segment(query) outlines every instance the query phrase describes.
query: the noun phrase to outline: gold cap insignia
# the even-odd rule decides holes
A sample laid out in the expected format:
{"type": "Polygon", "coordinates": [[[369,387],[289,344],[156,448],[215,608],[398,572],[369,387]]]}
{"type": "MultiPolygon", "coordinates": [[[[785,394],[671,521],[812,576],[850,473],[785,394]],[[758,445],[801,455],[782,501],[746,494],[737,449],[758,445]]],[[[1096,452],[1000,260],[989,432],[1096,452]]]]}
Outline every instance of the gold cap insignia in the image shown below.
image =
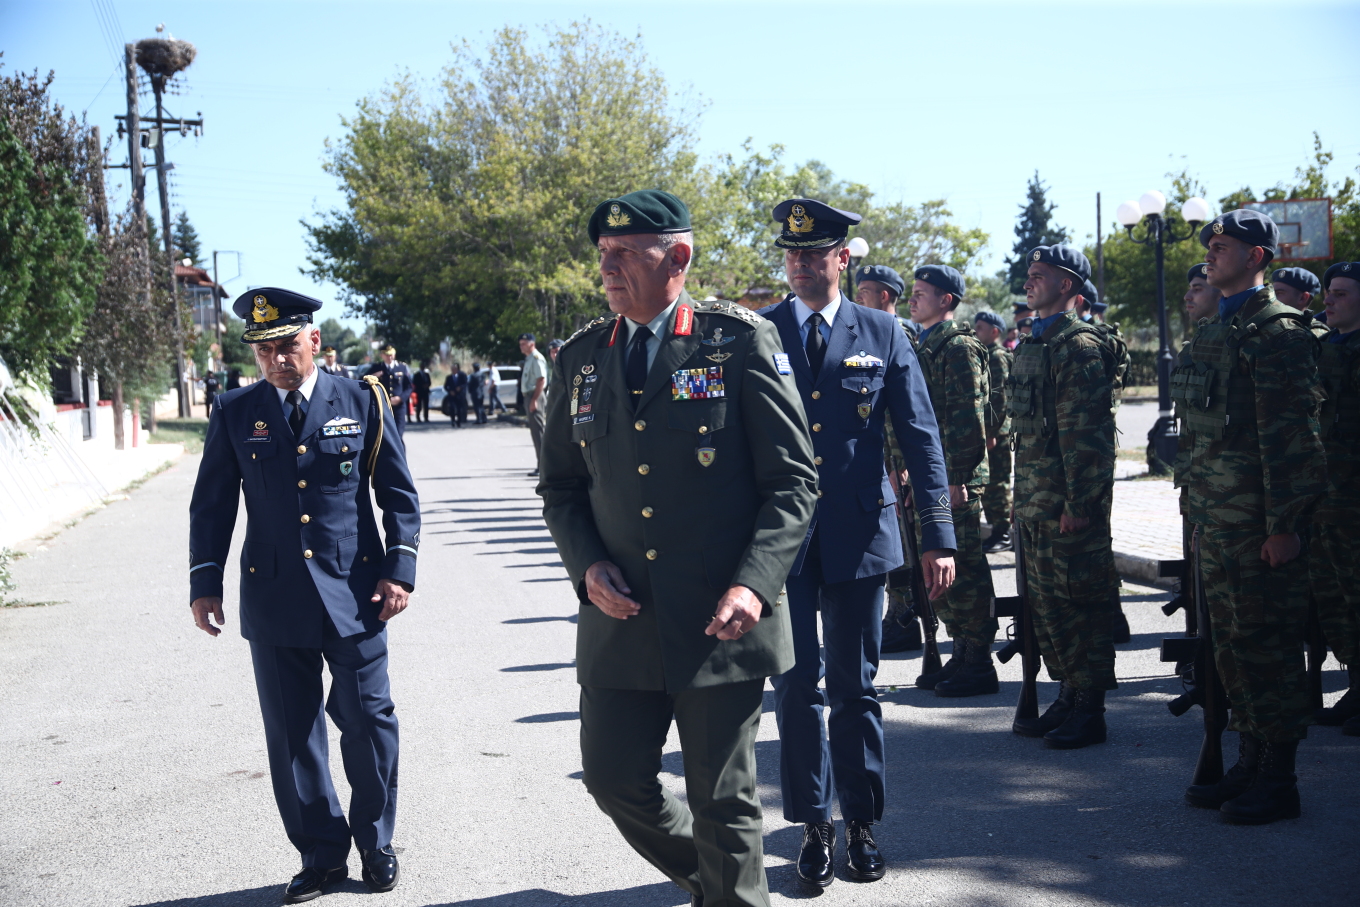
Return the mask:
{"type": "Polygon", "coordinates": [[[265,296],[261,295],[256,295],[253,300],[253,307],[252,316],[255,323],[264,323],[273,321],[279,318],[279,313],[277,308],[269,305],[265,296]]]}
{"type": "Polygon", "coordinates": [[[1215,234],[1223,234],[1224,228],[1221,223],[1215,222],[1212,226],[1212,232],[1215,234]]]}
{"type": "Polygon", "coordinates": [[[263,421],[257,421],[255,424],[255,428],[258,430],[263,430],[267,428],[267,424],[263,421]]]}
{"type": "Polygon", "coordinates": [[[799,204],[794,204],[791,209],[791,213],[787,219],[790,232],[797,233],[808,233],[812,231],[816,220],[807,214],[805,207],[799,204]]]}
{"type": "Polygon", "coordinates": [[[631,225],[631,217],[625,212],[623,212],[619,204],[615,203],[610,205],[610,212],[606,219],[607,226],[611,228],[617,228],[631,225]]]}

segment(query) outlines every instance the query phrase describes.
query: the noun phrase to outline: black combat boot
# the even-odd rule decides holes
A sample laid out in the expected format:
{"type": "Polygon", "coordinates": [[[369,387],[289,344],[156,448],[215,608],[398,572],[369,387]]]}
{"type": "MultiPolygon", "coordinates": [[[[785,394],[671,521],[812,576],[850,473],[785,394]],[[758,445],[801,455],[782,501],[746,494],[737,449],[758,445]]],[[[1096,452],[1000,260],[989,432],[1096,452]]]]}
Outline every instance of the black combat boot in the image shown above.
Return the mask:
{"type": "Polygon", "coordinates": [[[1123,644],[1131,641],[1131,631],[1127,618],[1122,609],[1122,605],[1116,600],[1114,604],[1114,611],[1112,625],[1112,639],[1115,644],[1123,644]]]}
{"type": "Polygon", "coordinates": [[[1244,793],[1224,803],[1219,809],[1224,820],[1236,824],[1265,824],[1284,819],[1299,818],[1300,805],[1295,768],[1298,740],[1283,741],[1261,741],[1259,745],[1258,768],[1251,787],[1244,793]]]}
{"type": "Polygon", "coordinates": [[[1012,549],[1012,539],[1010,529],[997,529],[993,530],[989,537],[983,542],[984,553],[998,553],[1002,551],[1007,551],[1012,549]]]}
{"type": "Polygon", "coordinates": [[[989,643],[968,640],[962,665],[952,676],[936,683],[934,691],[937,696],[954,698],[997,693],[999,689],[999,681],[993,662],[989,643]]]}
{"type": "Polygon", "coordinates": [[[1057,728],[1044,735],[1044,743],[1047,748],[1060,749],[1075,749],[1106,742],[1107,731],[1104,713],[1105,690],[1078,690],[1075,694],[1071,712],[1063,723],[1057,728]]]}
{"type": "Polygon", "coordinates": [[[1239,759],[1216,784],[1193,785],[1186,789],[1185,798],[1190,805],[1202,808],[1218,809],[1226,802],[1246,792],[1254,781],[1257,770],[1260,741],[1246,732],[1240,734],[1239,759]]]}
{"type": "Polygon", "coordinates": [[[1360,714],[1360,667],[1352,666],[1347,668],[1350,689],[1331,707],[1318,710],[1315,714],[1315,723],[1325,726],[1340,726],[1360,714]]]}
{"type": "Polygon", "coordinates": [[[882,626],[882,639],[879,652],[886,654],[923,649],[923,643],[919,622],[907,612],[904,616],[905,622],[896,617],[885,617],[882,626]]]}
{"type": "Polygon", "coordinates": [[[1025,737],[1042,737],[1061,726],[1070,714],[1076,691],[1063,682],[1060,686],[1058,696],[1045,712],[1037,718],[1029,719],[1016,718],[1013,724],[1013,732],[1025,737]]]}
{"type": "Polygon", "coordinates": [[[953,650],[949,659],[937,672],[919,675],[915,682],[917,688],[928,690],[934,690],[937,684],[952,677],[961,668],[968,644],[965,640],[956,640],[953,646],[953,650]]]}

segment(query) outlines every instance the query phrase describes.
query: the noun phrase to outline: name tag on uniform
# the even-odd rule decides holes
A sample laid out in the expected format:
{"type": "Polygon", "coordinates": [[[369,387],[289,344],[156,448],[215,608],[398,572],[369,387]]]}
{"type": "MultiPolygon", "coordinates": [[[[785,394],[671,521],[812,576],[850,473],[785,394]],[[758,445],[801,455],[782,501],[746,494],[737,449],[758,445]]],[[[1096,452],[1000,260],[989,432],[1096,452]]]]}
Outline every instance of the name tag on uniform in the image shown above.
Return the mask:
{"type": "Polygon", "coordinates": [[[774,364],[779,375],[788,375],[792,373],[791,365],[789,356],[785,353],[775,353],[773,356],[774,364]]]}
{"type": "Polygon", "coordinates": [[[573,424],[577,425],[590,422],[595,418],[593,412],[592,414],[577,416],[573,418],[573,424]]]}
{"type": "Polygon", "coordinates": [[[682,370],[672,373],[672,400],[679,400],[720,398],[725,396],[722,368],[718,367],[682,370]]]}
{"type": "Polygon", "coordinates": [[[266,422],[261,421],[257,421],[251,436],[245,439],[246,442],[270,442],[270,433],[266,422]]]}
{"type": "Polygon", "coordinates": [[[847,358],[843,361],[843,365],[850,368],[870,368],[879,367],[884,364],[883,360],[872,355],[868,355],[861,351],[858,355],[847,358]]]}
{"type": "Polygon", "coordinates": [[[361,426],[356,420],[344,417],[337,417],[324,424],[321,429],[323,437],[358,436],[361,432],[361,426]]]}

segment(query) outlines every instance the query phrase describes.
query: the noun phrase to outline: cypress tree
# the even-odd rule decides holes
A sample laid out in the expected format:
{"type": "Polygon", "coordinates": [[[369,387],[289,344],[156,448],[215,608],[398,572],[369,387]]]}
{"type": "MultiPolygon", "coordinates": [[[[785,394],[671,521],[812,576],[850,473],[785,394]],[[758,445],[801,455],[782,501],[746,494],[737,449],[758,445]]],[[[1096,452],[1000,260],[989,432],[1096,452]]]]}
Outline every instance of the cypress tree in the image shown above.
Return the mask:
{"type": "Polygon", "coordinates": [[[1068,230],[1052,222],[1055,206],[1046,199],[1046,186],[1041,182],[1037,169],[1027,187],[1027,202],[1020,206],[1022,210],[1014,231],[1017,238],[1013,248],[1013,256],[1006,259],[1006,273],[1012,293],[1023,294],[1029,264],[1025,255],[1037,246],[1064,243],[1069,240],[1068,230]]]}

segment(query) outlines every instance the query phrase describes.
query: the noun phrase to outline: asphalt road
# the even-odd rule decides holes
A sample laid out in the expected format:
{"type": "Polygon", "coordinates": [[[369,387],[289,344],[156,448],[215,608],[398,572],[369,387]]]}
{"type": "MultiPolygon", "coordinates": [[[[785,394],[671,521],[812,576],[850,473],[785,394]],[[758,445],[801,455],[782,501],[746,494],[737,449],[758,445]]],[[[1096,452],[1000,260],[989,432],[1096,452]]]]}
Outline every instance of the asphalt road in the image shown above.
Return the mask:
{"type": "MultiPolygon", "coordinates": [[[[21,597],[44,605],[0,611],[0,905],[215,907],[275,904],[298,863],[275,814],[247,649],[229,597],[227,633],[214,640],[192,627],[187,604],[186,512],[198,458],[190,458],[57,537],[15,566],[21,597]]],[[[1198,711],[1177,720],[1164,707],[1179,687],[1155,657],[1160,637],[1177,632],[1180,621],[1162,616],[1156,590],[1129,588],[1125,599],[1135,636],[1119,655],[1120,688],[1109,700],[1110,743],[1074,752],[1050,751],[1009,733],[1019,663],[1004,667],[1001,695],[947,701],[910,687],[920,658],[891,655],[880,672],[890,755],[889,808],[877,835],[891,866],[886,880],[865,886],[842,879],[821,895],[800,889],[792,865],[801,832],[780,816],[776,726],[767,714],[758,743],[769,874],[776,904],[816,897],[825,905],[1137,905],[1354,904],[1359,870],[1360,740],[1318,728],[1300,753],[1303,818],[1260,828],[1231,827],[1180,800],[1200,743],[1198,711]]],[[[400,888],[375,900],[357,880],[358,856],[350,856],[353,879],[318,903],[490,907],[668,907],[688,900],[631,851],[589,799],[579,780],[573,649],[575,603],[526,474],[533,457],[527,431],[499,425],[456,433],[440,424],[414,427],[406,434],[425,516],[420,582],[412,607],[391,626],[392,679],[402,730],[402,783],[396,839],[404,866],[400,888]]],[[[675,739],[667,746],[664,781],[683,793],[675,739]]],[[[343,803],[347,800],[334,734],[331,746],[343,803]]],[[[998,593],[1007,592],[1011,572],[997,562],[998,593]]],[[[1342,674],[1326,676],[1334,700],[1342,674]]],[[[1043,683],[1045,704],[1056,685],[1043,683]]]]}

